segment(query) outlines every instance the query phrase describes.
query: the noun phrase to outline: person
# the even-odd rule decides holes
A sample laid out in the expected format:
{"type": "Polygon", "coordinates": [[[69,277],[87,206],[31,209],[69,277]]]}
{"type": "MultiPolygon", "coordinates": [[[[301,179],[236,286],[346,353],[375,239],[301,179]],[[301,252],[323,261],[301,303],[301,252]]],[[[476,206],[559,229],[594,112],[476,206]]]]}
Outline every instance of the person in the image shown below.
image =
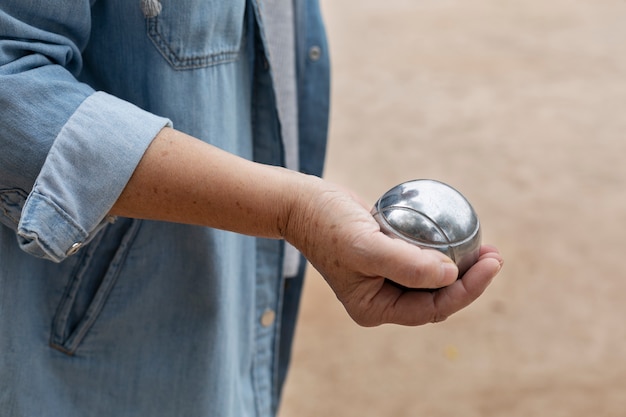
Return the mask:
{"type": "Polygon", "coordinates": [[[0,408],[3,417],[152,416],[270,416],[276,414],[288,366],[306,260],[321,273],[355,322],[365,327],[389,323],[413,326],[442,320],[476,300],[499,270],[503,260],[495,247],[483,246],[479,261],[458,281],[456,266],[439,252],[424,250],[382,234],[368,207],[349,191],[322,179],[329,106],[329,56],[318,0],[160,0],[0,0],[0,368],[0,408]],[[411,291],[391,282],[410,288],[428,288],[434,291],[411,291]]]}

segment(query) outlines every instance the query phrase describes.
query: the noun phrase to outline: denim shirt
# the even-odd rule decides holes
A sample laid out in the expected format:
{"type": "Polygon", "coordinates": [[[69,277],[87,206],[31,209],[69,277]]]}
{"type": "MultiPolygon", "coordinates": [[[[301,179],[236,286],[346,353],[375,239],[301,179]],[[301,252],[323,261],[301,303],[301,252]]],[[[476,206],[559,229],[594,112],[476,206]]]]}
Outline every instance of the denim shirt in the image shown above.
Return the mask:
{"type": "MultiPolygon", "coordinates": [[[[304,261],[296,278],[282,277],[284,242],[188,225],[110,217],[109,212],[155,135],[165,126],[171,126],[235,154],[267,164],[284,165],[285,158],[265,36],[263,0],[1,0],[0,9],[0,413],[3,417],[166,416],[268,416],[275,415],[287,369],[304,270],[304,261]]],[[[323,165],[328,120],[329,62],[325,36],[317,0],[295,0],[299,154],[301,171],[320,176],[323,165]]]]}

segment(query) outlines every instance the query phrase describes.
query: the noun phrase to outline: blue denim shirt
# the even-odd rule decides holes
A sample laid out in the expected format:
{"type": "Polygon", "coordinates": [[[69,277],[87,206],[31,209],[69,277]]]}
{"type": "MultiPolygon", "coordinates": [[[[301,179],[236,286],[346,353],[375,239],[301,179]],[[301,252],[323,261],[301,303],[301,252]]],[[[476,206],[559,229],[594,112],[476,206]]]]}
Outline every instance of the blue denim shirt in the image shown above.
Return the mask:
{"type": "MultiPolygon", "coordinates": [[[[282,278],[283,242],[187,225],[109,217],[108,213],[155,135],[167,124],[233,153],[267,164],[284,165],[284,152],[264,33],[262,0],[1,0],[0,9],[0,408],[2,417],[167,416],[269,416],[275,414],[287,369],[304,268],[295,279],[282,278]]],[[[317,0],[295,0],[300,163],[302,172],[319,175],[323,165],[328,118],[329,64],[326,42],[317,0]]]]}

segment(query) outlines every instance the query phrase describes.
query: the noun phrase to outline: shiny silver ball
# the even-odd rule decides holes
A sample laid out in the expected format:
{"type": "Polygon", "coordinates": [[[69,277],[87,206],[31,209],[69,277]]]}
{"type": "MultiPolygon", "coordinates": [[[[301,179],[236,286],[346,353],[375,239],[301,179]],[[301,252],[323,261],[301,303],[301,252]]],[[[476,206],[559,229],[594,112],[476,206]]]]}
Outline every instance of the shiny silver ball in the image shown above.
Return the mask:
{"type": "Polygon", "coordinates": [[[433,180],[423,179],[409,181],[398,185],[388,191],[377,201],[372,210],[372,214],[380,225],[382,231],[389,236],[402,239],[423,248],[438,250],[452,259],[459,268],[460,277],[478,260],[481,243],[480,222],[472,206],[463,195],[449,185],[433,180]]]}

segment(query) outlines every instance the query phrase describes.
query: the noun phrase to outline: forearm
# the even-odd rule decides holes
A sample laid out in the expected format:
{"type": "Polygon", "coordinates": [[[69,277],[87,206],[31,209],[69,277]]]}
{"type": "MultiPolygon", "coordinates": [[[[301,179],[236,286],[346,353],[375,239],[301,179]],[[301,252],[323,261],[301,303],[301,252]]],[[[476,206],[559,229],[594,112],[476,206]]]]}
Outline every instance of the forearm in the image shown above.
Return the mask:
{"type": "Polygon", "coordinates": [[[225,152],[174,130],[165,127],[149,147],[112,211],[116,215],[198,224],[264,237],[284,238],[298,248],[327,281],[352,318],[361,325],[372,326],[387,323],[414,325],[440,321],[469,304],[480,295],[501,267],[502,259],[495,248],[483,247],[480,260],[458,281],[458,270],[452,261],[438,251],[421,249],[399,239],[392,239],[382,233],[367,208],[348,192],[319,179],[279,168],[254,163],[225,152]],[[408,288],[431,288],[437,291],[404,291],[389,280],[408,288]]]}
{"type": "Polygon", "coordinates": [[[290,213],[300,195],[317,182],[315,178],[284,169],[255,163],[226,152],[173,129],[165,128],[158,135],[148,149],[112,210],[113,215],[202,225],[257,236],[275,238],[283,238],[290,213]]]}

